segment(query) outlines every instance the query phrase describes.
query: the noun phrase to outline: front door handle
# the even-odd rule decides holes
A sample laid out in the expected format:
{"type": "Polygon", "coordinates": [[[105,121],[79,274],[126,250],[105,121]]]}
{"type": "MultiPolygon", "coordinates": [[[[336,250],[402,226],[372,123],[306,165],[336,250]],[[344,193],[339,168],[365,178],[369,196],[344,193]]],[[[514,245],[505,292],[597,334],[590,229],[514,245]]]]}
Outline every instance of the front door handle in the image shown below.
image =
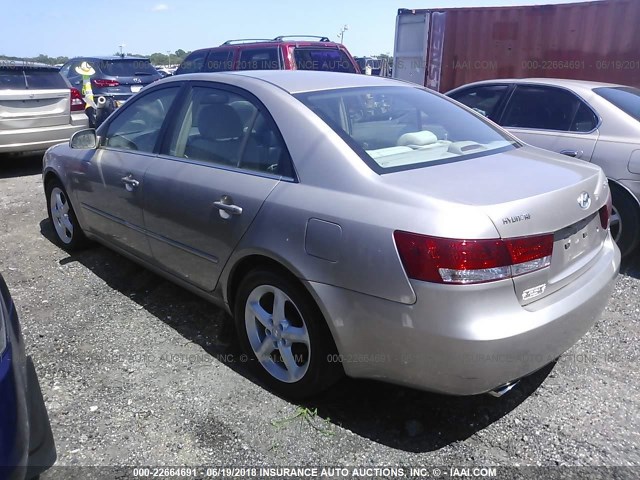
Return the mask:
{"type": "Polygon", "coordinates": [[[582,156],[583,152],[584,151],[570,150],[563,150],[559,152],[561,153],[561,154],[575,158],[579,158],[582,156]]]}
{"type": "Polygon", "coordinates": [[[240,215],[243,213],[243,209],[240,206],[233,204],[233,201],[231,197],[227,195],[223,195],[219,201],[214,202],[214,206],[218,208],[222,217],[224,218],[228,218],[232,215],[240,215]]]}
{"type": "Polygon", "coordinates": [[[139,186],[139,181],[138,181],[134,178],[133,177],[131,173],[127,176],[122,178],[121,181],[125,184],[125,188],[130,192],[132,191],[139,186]]]}

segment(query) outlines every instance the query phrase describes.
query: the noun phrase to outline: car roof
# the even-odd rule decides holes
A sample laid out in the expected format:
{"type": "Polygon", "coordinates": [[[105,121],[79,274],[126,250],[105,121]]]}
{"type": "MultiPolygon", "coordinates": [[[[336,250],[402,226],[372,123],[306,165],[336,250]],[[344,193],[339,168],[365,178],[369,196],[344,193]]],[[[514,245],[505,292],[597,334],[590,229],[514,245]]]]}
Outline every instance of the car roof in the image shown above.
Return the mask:
{"type": "Polygon", "coordinates": [[[623,86],[618,84],[606,83],[583,80],[550,78],[524,78],[518,79],[508,78],[506,79],[494,79],[475,82],[460,86],[452,90],[457,90],[464,87],[475,86],[486,84],[504,83],[527,84],[531,84],[557,86],[577,91],[582,90],[592,90],[601,87],[618,87],[623,86]]]}
{"type": "Polygon", "coordinates": [[[400,86],[421,88],[419,85],[380,77],[349,73],[303,70],[244,70],[213,73],[197,73],[181,75],[168,81],[197,80],[222,81],[226,83],[232,83],[231,76],[237,76],[246,77],[272,84],[292,94],[315,91],[357,87],[386,86],[400,86]]]}
{"type": "Polygon", "coordinates": [[[0,60],[0,69],[14,69],[18,68],[44,70],[59,71],[59,68],[54,66],[42,63],[39,63],[27,60],[0,60]]]}
{"type": "Polygon", "coordinates": [[[110,61],[125,60],[150,60],[146,57],[132,56],[126,56],[122,57],[122,56],[117,55],[115,56],[81,56],[70,59],[70,61],[77,60],[85,59],[96,60],[102,60],[102,61],[106,60],[110,61]]]}

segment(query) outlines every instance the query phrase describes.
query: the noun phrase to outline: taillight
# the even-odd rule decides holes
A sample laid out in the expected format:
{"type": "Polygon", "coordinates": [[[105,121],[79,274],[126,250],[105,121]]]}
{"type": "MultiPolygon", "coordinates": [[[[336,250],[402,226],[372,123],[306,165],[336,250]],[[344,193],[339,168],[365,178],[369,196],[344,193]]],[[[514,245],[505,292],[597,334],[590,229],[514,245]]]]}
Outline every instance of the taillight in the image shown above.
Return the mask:
{"type": "Polygon", "coordinates": [[[410,278],[424,281],[449,284],[468,284],[488,282],[522,275],[550,266],[553,247],[553,234],[507,239],[492,239],[472,240],[450,239],[423,235],[401,231],[394,231],[394,237],[405,271],[410,278]]]}
{"type": "Polygon", "coordinates": [[[114,80],[102,79],[91,79],[91,82],[92,86],[99,88],[111,87],[115,87],[120,85],[119,81],[114,80]]]}
{"type": "Polygon", "coordinates": [[[610,191],[609,191],[607,199],[606,204],[599,209],[599,213],[601,225],[603,229],[608,229],[610,224],[610,220],[612,211],[612,197],[610,191]]]}
{"type": "Polygon", "coordinates": [[[85,103],[81,94],[79,90],[75,88],[71,88],[70,97],[70,111],[83,111],[85,108],[85,103]]]}

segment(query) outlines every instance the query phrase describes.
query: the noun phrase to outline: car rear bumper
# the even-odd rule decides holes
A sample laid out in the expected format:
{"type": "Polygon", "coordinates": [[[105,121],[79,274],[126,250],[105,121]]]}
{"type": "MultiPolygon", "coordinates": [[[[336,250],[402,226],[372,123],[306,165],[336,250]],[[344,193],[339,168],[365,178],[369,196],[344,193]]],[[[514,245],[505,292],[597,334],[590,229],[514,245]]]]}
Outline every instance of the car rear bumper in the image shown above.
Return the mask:
{"type": "Polygon", "coordinates": [[[61,143],[68,142],[72,134],[83,129],[88,128],[88,118],[84,112],[80,112],[72,115],[72,120],[70,124],[50,127],[0,131],[0,153],[10,153],[33,152],[43,151],[52,146],[61,143]]]}
{"type": "Polygon", "coordinates": [[[373,378],[421,389],[456,395],[479,394],[534,372],[558,357],[578,341],[594,324],[608,302],[620,265],[620,253],[609,235],[596,262],[582,275],[569,285],[525,307],[518,302],[510,281],[464,286],[450,286],[411,281],[417,297],[416,304],[407,305],[365,295],[324,284],[309,282],[309,286],[329,322],[339,353],[335,360],[341,360],[347,374],[353,377],[373,378]]]}

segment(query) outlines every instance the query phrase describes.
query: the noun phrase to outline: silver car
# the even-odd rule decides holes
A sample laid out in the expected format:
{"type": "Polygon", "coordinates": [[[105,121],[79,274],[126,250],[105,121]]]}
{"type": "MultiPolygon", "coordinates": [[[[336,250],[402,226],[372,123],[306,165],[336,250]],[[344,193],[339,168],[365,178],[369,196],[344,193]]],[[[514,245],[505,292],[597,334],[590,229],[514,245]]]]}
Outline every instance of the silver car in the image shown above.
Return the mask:
{"type": "Polygon", "coordinates": [[[72,134],[88,127],[88,118],[84,111],[85,104],[79,91],[71,87],[55,67],[26,61],[0,60],[0,153],[12,153],[43,152],[51,146],[61,142],[67,142],[72,134]]]}
{"type": "Polygon", "coordinates": [[[550,79],[525,79],[515,80],[506,79],[472,83],[450,91],[447,95],[474,109],[504,127],[526,143],[587,161],[601,166],[609,180],[613,201],[613,212],[611,222],[611,232],[623,255],[630,255],[640,245],[640,89],[618,85],[576,80],[550,79]]]}
{"type": "Polygon", "coordinates": [[[323,72],[253,71],[182,75],[154,83],[113,114],[96,132],[88,130],[75,134],[70,143],[50,148],[44,157],[44,182],[49,214],[60,245],[72,251],[88,239],[98,241],[225,308],[234,316],[240,341],[264,381],[281,394],[299,398],[321,391],[342,375],[379,379],[422,389],[462,395],[491,391],[551,363],[588,331],[607,304],[621,256],[609,232],[610,190],[600,167],[518,143],[514,137],[443,96],[412,85],[376,77],[323,72]]]}

